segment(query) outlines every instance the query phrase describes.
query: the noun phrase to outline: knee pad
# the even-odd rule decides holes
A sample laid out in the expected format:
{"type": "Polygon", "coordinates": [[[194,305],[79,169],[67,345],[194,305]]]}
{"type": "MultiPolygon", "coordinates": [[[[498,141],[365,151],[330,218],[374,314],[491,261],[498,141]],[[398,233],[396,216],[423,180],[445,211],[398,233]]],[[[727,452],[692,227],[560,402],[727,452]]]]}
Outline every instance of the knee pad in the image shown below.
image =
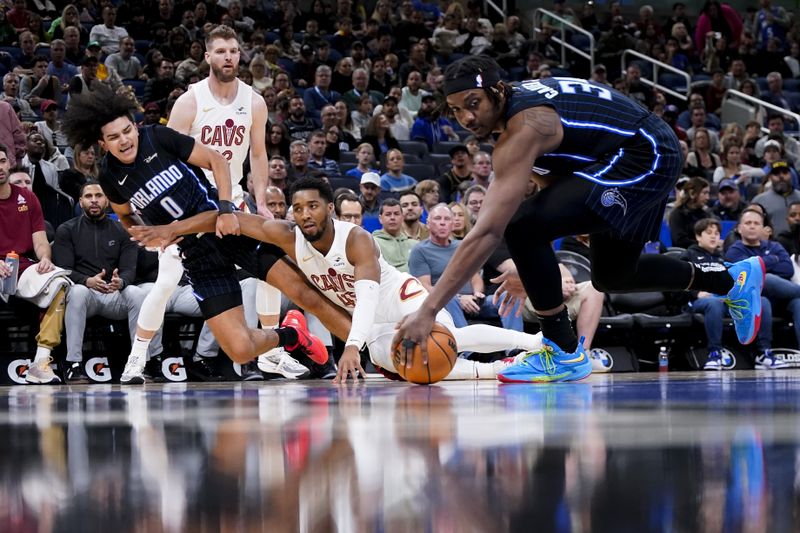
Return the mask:
{"type": "Polygon", "coordinates": [[[256,307],[258,315],[279,315],[281,308],[281,292],[273,286],[263,281],[259,281],[257,286],[256,299],[256,307]]]}
{"type": "Polygon", "coordinates": [[[168,288],[172,287],[170,294],[176,290],[173,288],[177,287],[184,272],[184,269],[179,254],[178,250],[176,245],[172,245],[159,254],[159,263],[158,274],[156,282],[156,290],[171,290],[168,288]]]}

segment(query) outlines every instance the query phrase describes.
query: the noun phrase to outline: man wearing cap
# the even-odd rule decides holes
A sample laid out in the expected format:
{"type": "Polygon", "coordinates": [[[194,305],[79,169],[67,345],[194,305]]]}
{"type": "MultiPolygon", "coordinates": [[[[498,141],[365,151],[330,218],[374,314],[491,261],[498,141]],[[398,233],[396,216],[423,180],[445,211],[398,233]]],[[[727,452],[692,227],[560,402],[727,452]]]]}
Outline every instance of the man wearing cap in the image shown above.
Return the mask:
{"type": "Polygon", "coordinates": [[[90,32],[90,41],[95,41],[99,43],[103,51],[106,55],[118,52],[120,45],[120,40],[124,37],[128,36],[127,30],[122,27],[115,26],[117,12],[115,7],[108,5],[102,9],[102,17],[103,23],[93,26],[90,32]]]}
{"type": "Polygon", "coordinates": [[[448,120],[441,117],[441,113],[437,109],[437,100],[435,96],[431,94],[425,94],[422,98],[421,105],[414,123],[411,129],[410,136],[412,140],[422,141],[426,143],[429,150],[433,150],[434,145],[446,141],[458,141],[459,137],[454,131],[452,123],[448,120]]]}
{"type": "Polygon", "coordinates": [[[728,178],[723,180],[719,183],[718,194],[718,199],[712,208],[712,213],[719,219],[723,221],[737,221],[747,204],[742,201],[740,192],[737,183],[732,179],[728,178]]]}
{"type": "MultiPolygon", "coordinates": [[[[769,173],[771,164],[784,159],[785,159],[785,153],[782,141],[778,136],[771,134],[767,136],[768,140],[764,144],[764,151],[763,155],[764,165],[762,169],[765,176],[769,173]]],[[[798,173],[790,164],[790,169],[792,176],[792,186],[796,188],[800,182],[798,180],[798,173]]]]}
{"type": "Polygon", "coordinates": [[[790,229],[786,220],[790,203],[800,200],[800,193],[792,187],[792,181],[791,168],[786,160],[780,160],[771,164],[768,174],[771,188],[753,198],[753,203],[758,203],[765,207],[771,218],[776,235],[790,229]]]}
{"type": "MultiPolygon", "coordinates": [[[[396,140],[410,140],[410,128],[413,123],[413,119],[410,113],[407,109],[399,107],[399,97],[392,94],[385,97],[381,106],[376,107],[373,112],[373,116],[383,113],[389,123],[389,128],[396,140]]],[[[399,92],[399,88],[393,88],[394,91],[399,92]]]]}
{"type": "Polygon", "coordinates": [[[469,186],[472,179],[472,162],[467,147],[463,145],[458,145],[451,148],[449,152],[452,167],[441,175],[437,180],[439,184],[440,194],[440,200],[448,203],[454,201],[458,201],[463,193],[469,186]]]}
{"type": "Polygon", "coordinates": [[[360,192],[359,199],[364,207],[364,216],[373,217],[378,217],[380,213],[380,203],[378,200],[381,190],[381,176],[374,172],[367,172],[362,175],[360,182],[360,192]]]}
{"type": "Polygon", "coordinates": [[[364,68],[356,68],[352,74],[352,82],[353,88],[343,94],[342,99],[347,105],[350,112],[356,110],[359,99],[365,94],[369,96],[374,107],[383,103],[384,97],[382,93],[368,89],[369,81],[369,72],[364,68]]]}
{"type": "Polygon", "coordinates": [[[315,60],[314,47],[309,44],[302,44],[300,51],[299,59],[295,62],[291,73],[292,81],[296,86],[304,88],[313,85],[316,71],[321,64],[315,60]]]}
{"type": "Polygon", "coordinates": [[[62,131],[60,122],[57,118],[58,110],[58,104],[53,100],[42,100],[40,107],[41,113],[44,119],[35,123],[36,128],[45,138],[51,146],[58,147],[63,147],[69,145],[66,136],[62,131]]]}
{"type": "Polygon", "coordinates": [[[161,110],[159,105],[155,102],[148,102],[144,107],[144,118],[141,124],[143,126],[156,125],[161,123],[161,110]]]}
{"type": "Polygon", "coordinates": [[[611,85],[607,78],[607,71],[606,67],[602,64],[596,64],[592,72],[591,78],[590,78],[593,82],[610,87],[611,85]]]}

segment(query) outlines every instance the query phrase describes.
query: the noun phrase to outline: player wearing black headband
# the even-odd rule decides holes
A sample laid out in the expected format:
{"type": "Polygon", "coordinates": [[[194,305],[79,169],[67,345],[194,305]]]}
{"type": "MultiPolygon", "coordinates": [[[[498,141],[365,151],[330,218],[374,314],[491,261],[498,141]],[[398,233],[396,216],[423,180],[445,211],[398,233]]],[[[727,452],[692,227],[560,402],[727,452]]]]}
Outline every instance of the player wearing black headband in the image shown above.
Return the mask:
{"type": "Polygon", "coordinates": [[[545,348],[500,374],[501,381],[525,382],[577,380],[587,376],[592,369],[581,342],[575,337],[564,305],[558,264],[550,242],[560,237],[591,233],[592,282],[601,292],[698,290],[726,296],[740,342],[751,343],[759,328],[764,267],[760,258],[750,258],[728,268],[690,264],[668,256],[640,255],[645,242],[658,238],[666,200],[678,177],[683,162],[678,140],[667,124],[624,94],[586,80],[571,78],[532,80],[513,86],[500,80],[498,64],[486,56],[469,56],[450,65],[445,72],[445,90],[448,106],[460,124],[481,139],[498,135],[492,158],[495,177],[487,192],[477,223],[462,243],[421,310],[401,322],[396,338],[424,346],[435,314],[484,263],[504,236],[520,277],[508,275],[497,292],[530,297],[541,324],[545,348]],[[525,195],[532,171],[541,191],[526,199],[525,195]]]}

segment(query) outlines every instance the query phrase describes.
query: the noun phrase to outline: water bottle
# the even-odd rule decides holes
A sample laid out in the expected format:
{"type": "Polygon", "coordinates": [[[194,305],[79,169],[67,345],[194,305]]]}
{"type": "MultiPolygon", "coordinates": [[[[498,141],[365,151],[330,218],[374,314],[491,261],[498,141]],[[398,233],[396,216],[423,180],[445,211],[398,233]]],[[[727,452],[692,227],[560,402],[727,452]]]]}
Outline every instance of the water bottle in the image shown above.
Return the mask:
{"type": "Polygon", "coordinates": [[[6,255],[5,261],[7,266],[11,269],[10,275],[2,280],[2,294],[12,295],[16,294],[19,268],[19,255],[13,251],[6,255]]]}
{"type": "Polygon", "coordinates": [[[658,360],[659,368],[659,372],[668,372],[668,351],[665,346],[661,346],[659,352],[658,360]]]}

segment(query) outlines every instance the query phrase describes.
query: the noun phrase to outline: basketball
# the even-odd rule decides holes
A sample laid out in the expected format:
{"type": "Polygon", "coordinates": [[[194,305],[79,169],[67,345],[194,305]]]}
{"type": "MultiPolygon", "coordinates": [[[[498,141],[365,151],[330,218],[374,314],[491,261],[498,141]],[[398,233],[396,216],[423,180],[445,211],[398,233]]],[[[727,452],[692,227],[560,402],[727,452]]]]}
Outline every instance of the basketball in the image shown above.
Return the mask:
{"type": "Polygon", "coordinates": [[[418,384],[430,384],[440,381],[450,373],[456,361],[458,351],[455,340],[450,331],[439,323],[435,323],[427,339],[428,364],[423,364],[422,352],[419,346],[415,346],[410,357],[412,361],[410,368],[400,364],[402,352],[404,348],[402,341],[392,347],[392,356],[396,371],[401,377],[407,381],[418,384]]]}

